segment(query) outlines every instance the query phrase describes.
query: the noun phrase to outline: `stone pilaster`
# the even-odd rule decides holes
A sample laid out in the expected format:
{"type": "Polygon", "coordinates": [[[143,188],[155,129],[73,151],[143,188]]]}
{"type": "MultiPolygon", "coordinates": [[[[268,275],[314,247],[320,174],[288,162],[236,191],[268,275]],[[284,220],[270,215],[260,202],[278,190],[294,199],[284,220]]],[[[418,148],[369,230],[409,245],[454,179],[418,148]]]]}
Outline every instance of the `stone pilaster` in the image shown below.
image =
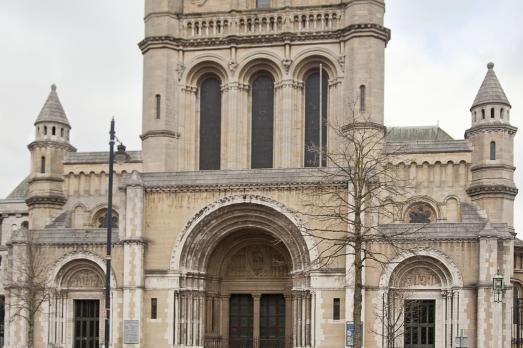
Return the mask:
{"type": "MultiPolygon", "coordinates": [[[[127,344],[124,340],[123,348],[141,347],[143,340],[143,301],[144,277],[143,273],[144,267],[143,215],[144,205],[144,196],[143,185],[139,175],[135,170],[127,183],[126,191],[125,222],[125,230],[123,242],[124,255],[123,298],[123,320],[137,320],[139,323],[139,330],[140,344],[127,344]]],[[[125,331],[123,335],[125,341],[125,331]]]]}

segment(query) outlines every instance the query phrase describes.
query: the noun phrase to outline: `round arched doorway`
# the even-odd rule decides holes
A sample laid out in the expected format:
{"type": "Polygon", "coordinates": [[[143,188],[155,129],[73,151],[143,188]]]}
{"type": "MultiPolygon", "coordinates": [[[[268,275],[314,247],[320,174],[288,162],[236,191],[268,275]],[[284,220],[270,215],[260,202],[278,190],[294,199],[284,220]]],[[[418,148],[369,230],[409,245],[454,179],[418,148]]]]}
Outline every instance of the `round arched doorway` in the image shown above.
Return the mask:
{"type": "Polygon", "coordinates": [[[303,236],[295,223],[287,216],[272,206],[251,202],[238,202],[228,198],[224,205],[198,213],[199,218],[180,235],[177,247],[173,253],[173,264],[180,273],[179,288],[175,291],[174,346],[193,346],[242,348],[253,347],[283,348],[289,346],[309,346],[311,331],[311,298],[309,288],[309,249],[303,236]]]}
{"type": "Polygon", "coordinates": [[[290,273],[292,267],[290,255],[284,245],[278,240],[262,231],[252,230],[242,230],[225,237],[216,248],[211,257],[208,268],[207,294],[211,304],[206,306],[209,317],[207,335],[207,341],[211,341],[216,337],[229,342],[229,347],[283,347],[291,338],[292,279],[290,273]]]}

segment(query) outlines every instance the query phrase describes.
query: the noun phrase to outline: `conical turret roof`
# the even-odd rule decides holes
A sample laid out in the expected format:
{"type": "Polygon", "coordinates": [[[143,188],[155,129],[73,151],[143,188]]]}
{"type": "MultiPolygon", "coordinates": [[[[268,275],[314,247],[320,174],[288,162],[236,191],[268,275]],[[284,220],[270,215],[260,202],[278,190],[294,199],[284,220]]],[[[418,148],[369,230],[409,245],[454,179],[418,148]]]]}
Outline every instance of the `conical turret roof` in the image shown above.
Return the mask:
{"type": "Polygon", "coordinates": [[[494,63],[491,62],[487,64],[488,71],[471,108],[486,104],[497,104],[501,103],[510,106],[510,104],[500,83],[494,71],[494,63]]]}
{"type": "Polygon", "coordinates": [[[56,86],[53,84],[51,87],[51,91],[35,122],[35,125],[40,123],[47,122],[55,122],[63,124],[69,127],[71,127],[68,120],[64,110],[58,97],[56,90],[56,86]]]}

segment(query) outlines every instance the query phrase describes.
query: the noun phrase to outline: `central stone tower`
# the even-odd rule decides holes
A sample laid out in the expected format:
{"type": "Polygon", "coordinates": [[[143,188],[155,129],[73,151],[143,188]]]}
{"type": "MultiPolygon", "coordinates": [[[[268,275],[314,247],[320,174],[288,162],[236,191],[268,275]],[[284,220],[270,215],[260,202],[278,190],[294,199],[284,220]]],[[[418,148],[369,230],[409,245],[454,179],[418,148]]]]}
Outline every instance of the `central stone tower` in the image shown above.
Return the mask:
{"type": "Polygon", "coordinates": [[[384,52],[391,33],[383,25],[385,5],[382,0],[145,0],[145,39],[139,44],[144,56],[143,120],[142,144],[145,172],[167,172],[212,169],[295,168],[315,165],[306,150],[307,144],[318,144],[321,140],[326,148],[336,145],[335,135],[325,128],[319,137],[318,122],[321,105],[323,122],[342,125],[354,114],[374,123],[383,124],[384,92],[384,52]],[[267,86],[272,92],[261,92],[267,86]]]}

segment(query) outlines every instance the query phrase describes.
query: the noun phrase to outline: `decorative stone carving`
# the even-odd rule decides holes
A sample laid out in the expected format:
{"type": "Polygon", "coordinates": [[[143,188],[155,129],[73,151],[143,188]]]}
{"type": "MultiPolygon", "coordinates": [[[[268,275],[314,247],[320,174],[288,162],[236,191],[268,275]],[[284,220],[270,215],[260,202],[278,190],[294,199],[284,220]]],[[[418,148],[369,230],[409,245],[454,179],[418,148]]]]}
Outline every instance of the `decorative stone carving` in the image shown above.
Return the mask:
{"type": "Polygon", "coordinates": [[[231,72],[233,72],[237,69],[238,65],[239,64],[235,61],[230,61],[228,64],[228,66],[231,72]]]}
{"type": "Polygon", "coordinates": [[[186,69],[186,66],[182,63],[178,63],[177,66],[176,70],[178,75],[178,81],[181,81],[183,74],[186,69]]]}
{"type": "Polygon", "coordinates": [[[281,254],[276,250],[267,246],[248,246],[239,251],[230,259],[226,273],[230,277],[270,278],[275,277],[284,277],[289,275],[289,267],[281,254]]]}
{"type": "Polygon", "coordinates": [[[427,269],[421,268],[414,268],[403,275],[400,280],[399,284],[404,287],[428,287],[439,286],[441,285],[437,275],[431,271],[427,269]]]}
{"type": "Polygon", "coordinates": [[[282,62],[282,64],[285,69],[286,73],[288,73],[291,65],[292,65],[293,61],[292,59],[283,59],[282,62]]]}
{"type": "Polygon", "coordinates": [[[346,70],[345,69],[345,55],[341,55],[338,57],[338,61],[340,65],[342,71],[346,70]]]}
{"type": "Polygon", "coordinates": [[[83,270],[76,273],[72,276],[67,284],[68,288],[102,288],[103,284],[100,278],[97,274],[90,270],[83,270]]]}

